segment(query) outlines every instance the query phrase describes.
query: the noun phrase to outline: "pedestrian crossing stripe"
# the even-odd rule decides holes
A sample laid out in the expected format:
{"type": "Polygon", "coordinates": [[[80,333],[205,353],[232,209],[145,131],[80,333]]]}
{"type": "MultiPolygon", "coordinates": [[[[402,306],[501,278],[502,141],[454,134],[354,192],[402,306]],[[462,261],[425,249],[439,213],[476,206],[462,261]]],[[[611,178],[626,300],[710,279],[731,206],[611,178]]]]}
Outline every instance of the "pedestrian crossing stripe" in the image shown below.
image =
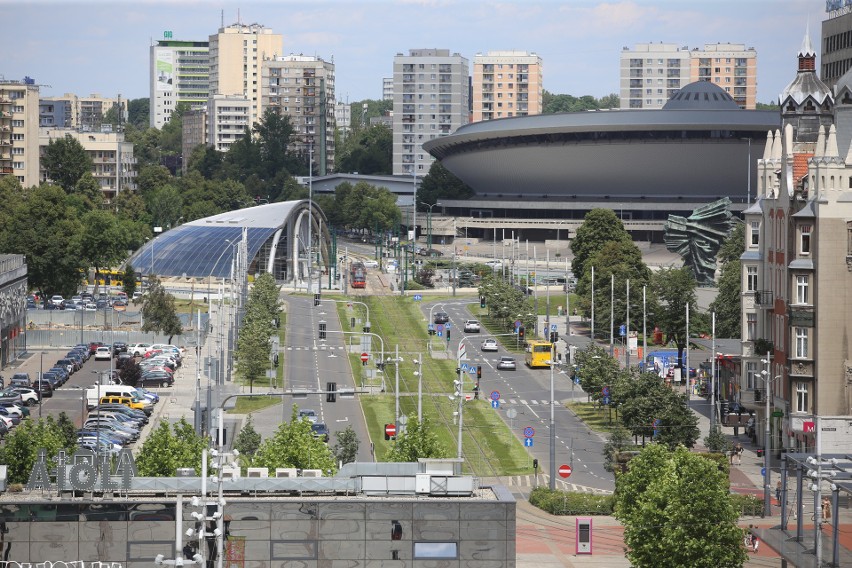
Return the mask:
{"type": "MultiPolygon", "coordinates": [[[[546,474],[539,474],[538,476],[532,475],[526,475],[512,476],[508,478],[501,477],[500,480],[510,486],[528,487],[543,486],[549,486],[550,475],[546,474]],[[507,478],[509,482],[506,483],[507,478]]],[[[566,481],[558,478],[555,483],[556,488],[560,490],[605,495],[609,495],[614,491],[580,485],[566,481]]]]}

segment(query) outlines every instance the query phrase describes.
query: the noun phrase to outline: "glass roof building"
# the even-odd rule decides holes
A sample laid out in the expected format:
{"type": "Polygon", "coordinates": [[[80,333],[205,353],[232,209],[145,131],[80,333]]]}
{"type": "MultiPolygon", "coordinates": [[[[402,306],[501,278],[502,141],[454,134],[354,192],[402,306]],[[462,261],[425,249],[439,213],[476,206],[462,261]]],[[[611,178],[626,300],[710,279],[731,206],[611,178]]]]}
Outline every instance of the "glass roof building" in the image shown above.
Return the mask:
{"type": "Polygon", "coordinates": [[[170,277],[205,278],[209,277],[228,278],[242,248],[247,262],[247,274],[272,273],[280,283],[307,280],[309,232],[315,254],[319,254],[323,265],[327,265],[330,248],[330,235],[324,213],[315,204],[309,207],[309,199],[269,204],[236,210],[189,222],[172,229],[149,241],[131,256],[130,262],[139,273],[170,277]],[[307,220],[310,214],[313,220],[310,232],[307,220]]]}

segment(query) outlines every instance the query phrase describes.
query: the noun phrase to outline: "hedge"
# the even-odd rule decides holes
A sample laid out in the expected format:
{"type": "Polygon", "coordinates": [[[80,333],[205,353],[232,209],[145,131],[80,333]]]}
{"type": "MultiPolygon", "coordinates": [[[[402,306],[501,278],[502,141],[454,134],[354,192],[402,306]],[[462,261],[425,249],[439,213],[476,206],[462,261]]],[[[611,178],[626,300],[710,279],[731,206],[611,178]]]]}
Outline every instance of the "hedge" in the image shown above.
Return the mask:
{"type": "Polygon", "coordinates": [[[553,515],[612,515],[613,511],[614,499],[613,495],[604,495],[553,490],[545,487],[537,487],[530,493],[529,503],[553,515]]]}

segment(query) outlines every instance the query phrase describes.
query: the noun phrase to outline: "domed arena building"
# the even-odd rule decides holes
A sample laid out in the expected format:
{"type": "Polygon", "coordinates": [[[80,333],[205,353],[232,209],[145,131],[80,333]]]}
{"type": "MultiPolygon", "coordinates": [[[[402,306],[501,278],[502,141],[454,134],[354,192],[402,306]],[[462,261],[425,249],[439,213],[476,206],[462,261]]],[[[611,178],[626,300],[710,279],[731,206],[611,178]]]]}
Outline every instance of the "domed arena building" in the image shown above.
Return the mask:
{"type": "Polygon", "coordinates": [[[612,110],[528,116],[478,122],[461,127],[454,134],[425,142],[423,146],[449,170],[473,188],[477,195],[469,200],[441,200],[444,214],[460,217],[493,218],[570,219],[580,221],[589,210],[600,207],[612,208],[625,220],[642,220],[661,227],[669,214],[687,215],[697,206],[726,197],[731,200],[733,210],[742,211],[753,198],[757,161],[769,132],[781,126],[778,110],[741,110],[727,92],[711,82],[699,81],[682,88],[660,110],[612,110]]]}

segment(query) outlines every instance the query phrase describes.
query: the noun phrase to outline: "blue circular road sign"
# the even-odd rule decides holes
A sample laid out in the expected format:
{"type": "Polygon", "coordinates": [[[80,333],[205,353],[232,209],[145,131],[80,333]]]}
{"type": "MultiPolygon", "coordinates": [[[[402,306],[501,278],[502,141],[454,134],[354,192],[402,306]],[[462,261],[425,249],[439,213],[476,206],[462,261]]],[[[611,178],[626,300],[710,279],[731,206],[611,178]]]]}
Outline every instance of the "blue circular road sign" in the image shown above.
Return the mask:
{"type": "Polygon", "coordinates": [[[492,400],[496,401],[500,399],[500,395],[499,391],[492,391],[490,395],[491,400],[492,400]]]}
{"type": "Polygon", "coordinates": [[[523,433],[526,438],[530,438],[534,437],[535,432],[534,428],[527,426],[529,427],[525,427],[523,433]]]}

